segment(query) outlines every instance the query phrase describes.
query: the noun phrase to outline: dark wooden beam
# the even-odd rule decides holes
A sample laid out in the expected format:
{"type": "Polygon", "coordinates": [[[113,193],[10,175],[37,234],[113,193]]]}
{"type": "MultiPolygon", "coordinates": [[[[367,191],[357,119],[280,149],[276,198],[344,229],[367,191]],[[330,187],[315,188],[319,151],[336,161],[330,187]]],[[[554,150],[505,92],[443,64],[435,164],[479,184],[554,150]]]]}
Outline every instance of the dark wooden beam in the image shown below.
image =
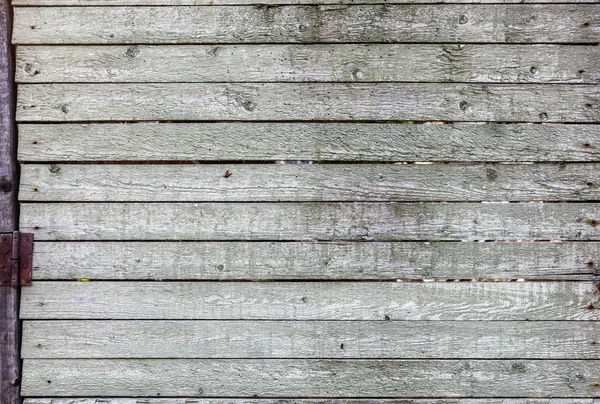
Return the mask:
{"type": "MultiPolygon", "coordinates": [[[[10,232],[17,229],[17,205],[16,201],[17,181],[16,142],[16,131],[14,121],[15,106],[13,50],[11,44],[11,32],[12,28],[11,13],[11,6],[8,0],[0,0],[0,232],[10,232]]],[[[18,309],[18,289],[10,287],[0,287],[0,404],[17,404],[21,402],[19,391],[20,377],[20,364],[18,351],[19,343],[19,329],[17,313],[18,309]]]]}

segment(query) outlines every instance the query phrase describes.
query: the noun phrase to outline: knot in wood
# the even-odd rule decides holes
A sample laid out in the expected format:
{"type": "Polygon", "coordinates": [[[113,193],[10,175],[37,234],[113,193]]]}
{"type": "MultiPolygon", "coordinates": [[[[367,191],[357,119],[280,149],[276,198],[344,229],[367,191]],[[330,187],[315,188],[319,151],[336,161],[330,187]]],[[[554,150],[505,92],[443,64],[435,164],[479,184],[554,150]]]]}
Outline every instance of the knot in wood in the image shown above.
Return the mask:
{"type": "Polygon", "coordinates": [[[138,46],[136,45],[129,47],[126,52],[127,57],[132,59],[137,57],[140,53],[141,52],[138,46]]]}
{"type": "Polygon", "coordinates": [[[8,193],[12,191],[13,186],[11,181],[5,178],[0,178],[0,191],[6,193],[8,193]]]}
{"type": "Polygon", "coordinates": [[[24,71],[30,75],[34,76],[40,73],[41,72],[37,69],[35,69],[33,65],[29,63],[26,63],[24,67],[24,71]]]}
{"type": "Polygon", "coordinates": [[[364,76],[363,72],[361,70],[357,69],[355,69],[354,71],[353,69],[352,75],[354,78],[359,80],[363,78],[364,76]]]}

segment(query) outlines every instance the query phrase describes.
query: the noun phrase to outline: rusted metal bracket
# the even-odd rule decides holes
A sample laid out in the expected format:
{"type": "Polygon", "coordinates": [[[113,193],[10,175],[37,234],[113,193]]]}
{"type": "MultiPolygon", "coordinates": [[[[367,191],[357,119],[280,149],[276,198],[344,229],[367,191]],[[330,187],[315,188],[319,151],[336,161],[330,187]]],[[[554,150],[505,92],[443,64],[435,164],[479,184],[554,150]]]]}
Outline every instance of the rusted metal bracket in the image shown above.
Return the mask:
{"type": "Polygon", "coordinates": [[[9,286],[13,287],[22,286],[30,286],[32,278],[33,233],[21,233],[16,231],[0,235],[0,286],[9,286]]]}

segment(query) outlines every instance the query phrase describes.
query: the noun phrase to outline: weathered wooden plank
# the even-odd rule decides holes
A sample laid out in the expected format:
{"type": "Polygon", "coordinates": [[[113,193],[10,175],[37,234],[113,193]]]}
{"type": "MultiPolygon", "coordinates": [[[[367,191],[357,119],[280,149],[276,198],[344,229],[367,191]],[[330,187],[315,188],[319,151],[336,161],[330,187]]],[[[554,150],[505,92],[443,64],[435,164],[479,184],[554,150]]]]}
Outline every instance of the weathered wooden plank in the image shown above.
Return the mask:
{"type": "Polygon", "coordinates": [[[20,201],[128,201],[137,202],[180,201],[442,201],[521,201],[525,200],[570,201],[587,201],[600,200],[600,167],[596,164],[458,165],[351,164],[285,165],[276,164],[182,165],[75,165],[62,164],[41,165],[23,165],[19,196],[20,201]]]}
{"type": "Polygon", "coordinates": [[[329,280],[362,279],[526,279],[591,280],[600,274],[598,261],[600,248],[597,243],[461,243],[373,242],[367,243],[337,242],[286,243],[272,242],[36,242],[33,263],[34,280],[63,280],[86,279],[117,280],[273,280],[324,279],[329,280]]]}
{"type": "Polygon", "coordinates": [[[600,400],[591,398],[547,399],[542,398],[512,399],[507,398],[491,399],[454,399],[450,398],[436,399],[323,399],[217,399],[207,399],[197,398],[193,399],[163,398],[29,398],[23,401],[27,404],[144,404],[267,404],[365,404],[597,404],[600,400]]]}
{"type": "Polygon", "coordinates": [[[381,81],[422,82],[538,83],[567,83],[592,84],[600,82],[600,50],[597,46],[511,45],[491,46],[487,45],[381,44],[357,45],[305,45],[137,46],[21,46],[17,48],[16,81],[24,83],[65,82],[328,82],[377,82],[381,81]]]}
{"type": "Polygon", "coordinates": [[[596,125],[462,124],[428,125],[390,124],[322,123],[135,123],[127,124],[19,124],[19,161],[43,161],[212,160],[278,160],[417,161],[600,161],[600,128],[596,125]]]}
{"type": "Polygon", "coordinates": [[[592,4],[600,2],[598,0],[13,0],[12,4],[18,6],[69,6],[67,5],[90,6],[94,5],[101,6],[135,5],[137,6],[160,5],[176,6],[189,5],[270,5],[312,4],[321,5],[329,4],[333,5],[338,4],[427,4],[431,3],[436,4],[440,3],[479,4],[544,3],[552,4],[555,3],[559,4],[568,3],[588,3],[592,4]]]}
{"type": "MultiPolygon", "coordinates": [[[[13,232],[17,227],[17,174],[16,149],[15,104],[13,57],[11,42],[12,18],[11,6],[8,1],[0,1],[0,233],[13,232]]],[[[8,287],[0,287],[0,404],[19,404],[21,401],[19,393],[20,386],[19,333],[19,324],[17,316],[18,308],[18,292],[16,288],[8,287]]]]}
{"type": "Polygon", "coordinates": [[[427,240],[514,240],[523,239],[546,240],[600,240],[600,204],[532,203],[489,203],[485,204],[443,203],[234,203],[22,203],[21,208],[21,231],[34,233],[36,240],[286,240],[371,240],[378,241],[427,240]]]}
{"type": "Polygon", "coordinates": [[[21,291],[21,319],[119,319],[258,320],[507,320],[600,320],[600,294],[593,282],[440,282],[428,283],[374,282],[129,282],[61,282],[39,281],[21,291]]]}
{"type": "Polygon", "coordinates": [[[253,358],[348,359],[409,359],[413,358],[438,359],[600,359],[600,322],[531,321],[503,322],[414,321],[406,322],[364,321],[356,322],[329,321],[73,321],[24,321],[23,328],[22,358],[68,359],[73,358],[169,358],[232,358],[249,359],[253,358]]]}
{"type": "Polygon", "coordinates": [[[76,359],[72,360],[28,359],[24,361],[23,394],[33,396],[117,395],[122,396],[173,396],[284,397],[296,396],[303,397],[401,397],[405,396],[436,397],[443,395],[451,397],[527,397],[532,395],[540,397],[584,397],[597,396],[600,370],[600,360],[549,360],[545,361],[525,360],[305,360],[298,359],[284,360],[235,360],[186,359],[172,360],[151,359],[143,360],[126,360],[76,359]]]}
{"type": "Polygon", "coordinates": [[[142,44],[165,43],[328,43],[352,42],[523,43],[597,43],[600,32],[600,8],[597,4],[557,5],[496,5],[492,8],[481,5],[379,5],[316,6],[285,6],[275,7],[253,6],[223,7],[45,7],[15,8],[14,44],[117,44],[121,43],[142,44]]]}
{"type": "Polygon", "coordinates": [[[486,85],[419,83],[168,83],[156,84],[24,84],[19,87],[17,121],[116,121],[153,120],[276,120],[410,120],[554,122],[600,122],[600,86],[582,85],[486,85]]]}

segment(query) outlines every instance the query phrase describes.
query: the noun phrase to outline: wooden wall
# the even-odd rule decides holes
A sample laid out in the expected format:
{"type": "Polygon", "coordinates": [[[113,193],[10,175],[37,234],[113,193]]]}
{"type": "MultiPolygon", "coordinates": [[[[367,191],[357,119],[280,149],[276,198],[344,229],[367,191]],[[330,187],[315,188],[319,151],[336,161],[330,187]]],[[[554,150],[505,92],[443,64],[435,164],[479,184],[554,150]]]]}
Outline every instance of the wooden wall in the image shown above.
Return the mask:
{"type": "Polygon", "coordinates": [[[23,394],[29,404],[283,404],[287,403],[390,404],[593,404],[600,395],[600,174],[600,4],[595,1],[459,1],[299,0],[254,2],[245,0],[14,0],[18,95],[21,230],[36,233],[33,286],[23,289],[20,314],[23,321],[23,394]]]}

